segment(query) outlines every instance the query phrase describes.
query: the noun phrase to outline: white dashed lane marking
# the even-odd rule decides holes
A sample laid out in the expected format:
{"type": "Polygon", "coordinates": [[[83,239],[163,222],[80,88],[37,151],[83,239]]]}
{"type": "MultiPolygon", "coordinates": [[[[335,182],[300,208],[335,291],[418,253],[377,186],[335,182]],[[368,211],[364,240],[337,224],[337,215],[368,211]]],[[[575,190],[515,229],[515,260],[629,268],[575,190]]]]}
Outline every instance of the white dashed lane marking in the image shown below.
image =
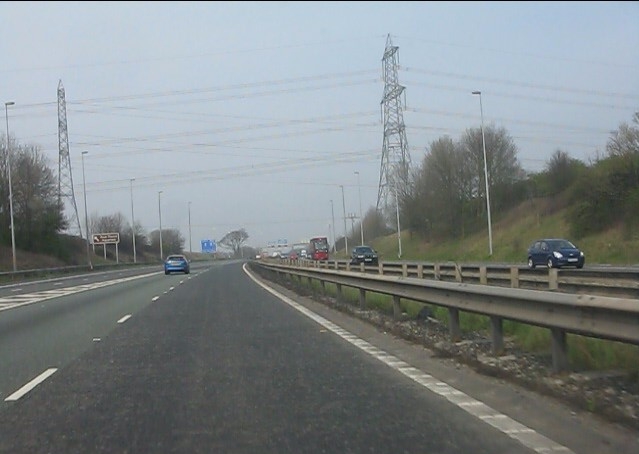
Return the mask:
{"type": "Polygon", "coordinates": [[[124,316],[116,322],[119,324],[121,324],[127,321],[133,315],[129,314],[124,316]]]}
{"type": "Polygon", "coordinates": [[[22,397],[33,389],[39,384],[41,383],[58,370],[55,368],[50,368],[45,371],[35,378],[26,384],[6,398],[5,401],[16,401],[22,397]]]}

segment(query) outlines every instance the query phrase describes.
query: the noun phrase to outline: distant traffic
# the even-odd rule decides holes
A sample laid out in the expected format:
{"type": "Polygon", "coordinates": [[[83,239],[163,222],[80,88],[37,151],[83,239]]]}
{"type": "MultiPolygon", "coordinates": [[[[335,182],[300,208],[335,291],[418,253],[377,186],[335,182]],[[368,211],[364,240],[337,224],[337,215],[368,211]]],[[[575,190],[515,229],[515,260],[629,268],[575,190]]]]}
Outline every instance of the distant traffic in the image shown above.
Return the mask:
{"type": "Polygon", "coordinates": [[[329,260],[329,246],[328,237],[324,236],[318,236],[311,238],[307,241],[298,242],[291,245],[287,243],[281,243],[271,244],[264,248],[257,254],[256,259],[265,258],[276,258],[297,260],[298,259],[323,260],[329,260]]]}

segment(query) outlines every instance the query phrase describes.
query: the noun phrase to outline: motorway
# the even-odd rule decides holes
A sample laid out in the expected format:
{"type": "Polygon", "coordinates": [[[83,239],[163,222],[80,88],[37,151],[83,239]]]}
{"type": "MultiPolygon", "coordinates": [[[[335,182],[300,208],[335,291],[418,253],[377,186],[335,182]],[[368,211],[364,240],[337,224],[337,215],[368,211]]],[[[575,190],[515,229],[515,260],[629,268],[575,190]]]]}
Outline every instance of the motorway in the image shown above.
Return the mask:
{"type": "Polygon", "coordinates": [[[639,433],[604,422],[593,415],[573,411],[553,401],[496,379],[476,375],[473,371],[329,308],[258,279],[239,261],[193,264],[191,275],[164,275],[161,267],[109,272],[0,287],[0,453],[474,453],[573,453],[598,454],[639,452],[639,433]]]}

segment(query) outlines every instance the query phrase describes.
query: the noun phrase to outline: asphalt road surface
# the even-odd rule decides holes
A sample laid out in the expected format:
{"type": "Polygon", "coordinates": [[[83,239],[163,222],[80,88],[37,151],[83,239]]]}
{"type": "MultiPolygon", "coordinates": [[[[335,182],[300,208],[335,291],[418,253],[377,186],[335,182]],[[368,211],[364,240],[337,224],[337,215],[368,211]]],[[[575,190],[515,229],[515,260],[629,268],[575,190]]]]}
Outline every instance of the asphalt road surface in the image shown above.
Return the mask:
{"type": "Polygon", "coordinates": [[[433,358],[430,354],[316,303],[267,290],[237,262],[195,270],[189,276],[153,274],[0,311],[0,453],[476,453],[639,453],[639,435],[575,413],[552,402],[433,358]]]}

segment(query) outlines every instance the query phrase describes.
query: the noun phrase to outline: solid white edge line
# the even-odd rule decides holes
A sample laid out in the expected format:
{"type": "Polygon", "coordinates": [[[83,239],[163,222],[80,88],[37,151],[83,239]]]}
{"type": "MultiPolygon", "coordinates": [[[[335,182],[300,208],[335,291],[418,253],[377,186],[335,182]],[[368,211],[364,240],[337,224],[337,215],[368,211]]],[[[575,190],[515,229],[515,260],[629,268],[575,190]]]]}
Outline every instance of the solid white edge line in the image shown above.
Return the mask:
{"type": "Polygon", "coordinates": [[[439,380],[432,380],[431,376],[411,366],[399,359],[375,347],[363,340],[355,340],[350,336],[346,337],[341,333],[343,329],[291,299],[262,283],[249,271],[247,265],[243,264],[243,270],[255,283],[282,301],[318,323],[366,353],[375,358],[434,393],[445,398],[454,405],[493,427],[516,441],[538,453],[559,452],[574,454],[570,449],[552,440],[505,415],[501,414],[485,404],[439,380]],[[526,429],[513,432],[512,428],[526,429]],[[375,348],[376,352],[371,352],[371,347],[375,348]]]}
{"type": "Polygon", "coordinates": [[[124,316],[121,318],[116,322],[120,324],[125,322],[133,315],[129,314],[124,316]]]}
{"type": "Polygon", "coordinates": [[[9,396],[4,401],[16,401],[22,397],[57,371],[57,368],[49,368],[38,376],[29,382],[9,396]]]}

